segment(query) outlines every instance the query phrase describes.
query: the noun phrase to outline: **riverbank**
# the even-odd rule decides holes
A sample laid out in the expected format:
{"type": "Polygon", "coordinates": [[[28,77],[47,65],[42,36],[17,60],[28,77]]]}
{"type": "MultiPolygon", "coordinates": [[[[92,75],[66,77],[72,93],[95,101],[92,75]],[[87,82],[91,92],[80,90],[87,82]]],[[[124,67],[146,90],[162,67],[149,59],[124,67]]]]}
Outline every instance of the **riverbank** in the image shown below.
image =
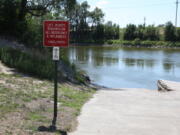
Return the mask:
{"type": "Polygon", "coordinates": [[[57,134],[66,135],[70,131],[74,130],[77,125],[77,116],[80,114],[81,108],[86,101],[90,99],[96,90],[93,88],[83,85],[79,85],[68,82],[58,84],[58,94],[59,92],[58,101],[58,110],[57,127],[57,131],[53,132],[48,131],[48,127],[50,126],[52,120],[53,114],[53,89],[54,85],[52,81],[41,79],[34,78],[24,74],[17,73],[14,69],[6,67],[5,65],[0,62],[0,121],[1,119],[0,126],[0,134],[29,134],[44,135],[57,134]],[[44,127],[45,130],[43,132],[41,127],[44,127]]]}
{"type": "Polygon", "coordinates": [[[0,40],[0,121],[0,134],[31,134],[42,135],[57,134],[66,135],[68,131],[71,131],[75,129],[77,125],[77,117],[80,113],[82,105],[91,98],[96,91],[96,87],[91,87],[89,78],[82,73],[72,64],[63,56],[59,62],[58,73],[58,94],[59,92],[58,101],[58,107],[57,130],[51,132],[49,128],[51,124],[53,115],[53,95],[54,85],[53,81],[54,71],[54,64],[51,59],[51,55],[50,50],[46,49],[42,50],[32,49],[27,48],[17,42],[6,40],[0,40]]]}
{"type": "Polygon", "coordinates": [[[179,107],[180,105],[180,92],[179,90],[168,92],[160,92],[156,90],[138,89],[131,89],[100,89],[89,102],[85,104],[82,110],[82,113],[78,119],[79,123],[78,130],[68,135],[153,135],[180,135],[180,130],[179,126],[180,124],[180,119],[179,115],[180,111],[179,107]]]}
{"type": "Polygon", "coordinates": [[[176,42],[162,41],[147,41],[135,40],[131,41],[115,40],[108,40],[106,43],[109,45],[117,46],[132,47],[140,47],[155,48],[176,48],[174,49],[178,48],[179,50],[180,46],[180,42],[176,42]]]}
{"type": "Polygon", "coordinates": [[[94,43],[89,42],[85,43],[71,43],[71,46],[112,46],[119,47],[117,46],[122,47],[134,47],[141,48],[139,47],[148,48],[165,48],[180,49],[180,42],[176,42],[160,41],[145,41],[135,40],[131,41],[119,40],[108,40],[101,43],[96,43],[92,42],[94,43]]]}

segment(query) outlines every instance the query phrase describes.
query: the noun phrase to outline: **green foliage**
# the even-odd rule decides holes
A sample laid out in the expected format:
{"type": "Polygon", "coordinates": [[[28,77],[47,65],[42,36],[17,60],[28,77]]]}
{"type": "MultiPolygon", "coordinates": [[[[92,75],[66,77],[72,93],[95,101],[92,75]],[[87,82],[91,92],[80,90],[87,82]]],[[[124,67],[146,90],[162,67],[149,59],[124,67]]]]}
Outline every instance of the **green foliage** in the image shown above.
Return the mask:
{"type": "Polygon", "coordinates": [[[26,31],[25,30],[20,39],[21,42],[26,43],[24,44],[30,48],[41,48],[43,47],[42,43],[43,45],[43,32],[42,34],[43,30],[42,30],[43,28],[41,20],[39,20],[38,18],[35,18],[28,20],[28,23],[26,31]]]}
{"type": "Polygon", "coordinates": [[[132,40],[134,41],[122,40],[109,40],[107,41],[114,45],[120,45],[131,46],[135,46],[150,47],[148,46],[152,47],[150,46],[157,47],[180,47],[180,42],[176,42],[160,41],[156,41],[146,40],[142,41],[137,38],[138,39],[132,40]]]}
{"type": "Polygon", "coordinates": [[[159,33],[157,29],[157,28],[154,27],[154,25],[150,25],[144,29],[144,38],[142,39],[147,40],[155,41],[159,40],[159,33]]]}
{"type": "Polygon", "coordinates": [[[40,112],[29,112],[26,117],[27,120],[33,121],[46,123],[50,122],[49,118],[48,120],[47,117],[43,116],[44,115],[40,112]]]}
{"type": "MultiPolygon", "coordinates": [[[[54,63],[51,59],[48,53],[49,52],[42,51],[44,52],[35,51],[31,51],[31,54],[30,54],[26,52],[22,52],[19,50],[14,49],[10,48],[0,48],[0,60],[7,65],[13,68],[15,68],[21,72],[35,76],[40,78],[53,80],[52,79],[54,78],[54,63]],[[46,56],[42,55],[47,52],[46,56]]],[[[76,65],[71,64],[67,58],[61,55],[61,63],[63,68],[60,70],[58,72],[59,79],[63,79],[65,82],[66,80],[71,81],[77,83],[81,83],[85,84],[88,81],[86,77],[82,72],[77,70],[75,66],[76,65]]]]}
{"type": "MultiPolygon", "coordinates": [[[[71,42],[94,43],[98,43],[102,44],[108,40],[116,40],[120,39],[133,41],[132,44],[134,45],[139,44],[139,40],[142,41],[157,41],[161,40],[170,41],[180,41],[180,32],[179,28],[175,28],[171,22],[167,22],[165,26],[161,25],[156,27],[153,25],[146,26],[144,25],[139,25],[129,24],[126,28],[122,29],[119,28],[120,25],[114,24],[110,21],[104,24],[104,13],[100,8],[96,8],[92,11],[90,10],[90,6],[87,1],[80,3],[76,2],[76,0],[58,0],[54,1],[45,0],[41,1],[27,0],[0,0],[0,35],[16,37],[18,41],[22,42],[26,45],[31,48],[42,48],[42,40],[43,36],[42,29],[42,24],[43,20],[69,20],[71,27],[70,38],[71,42]]],[[[126,40],[123,44],[129,44],[126,40]]]]}
{"type": "Polygon", "coordinates": [[[137,40],[135,39],[144,40],[150,40],[154,41],[155,40],[159,40],[159,32],[157,28],[153,25],[150,25],[146,27],[143,25],[139,25],[137,28],[136,25],[132,24],[130,24],[128,25],[127,26],[124,33],[124,40],[137,40]]]}
{"type": "Polygon", "coordinates": [[[11,67],[16,68],[20,71],[26,73],[37,76],[41,78],[43,78],[52,79],[53,77],[54,72],[53,68],[54,64],[53,64],[52,60],[48,59],[49,58],[44,58],[44,56],[38,56],[34,54],[28,54],[24,52],[19,51],[19,50],[8,48],[1,48],[0,51],[0,58],[2,61],[4,63],[11,67]]]}
{"type": "Polygon", "coordinates": [[[91,13],[90,11],[91,22],[93,26],[97,26],[101,24],[103,21],[104,14],[101,9],[100,9],[96,7],[91,13]]]}
{"type": "Polygon", "coordinates": [[[92,43],[94,42],[99,43],[99,41],[103,42],[104,40],[111,39],[118,39],[119,37],[119,26],[110,22],[105,23],[107,24],[103,24],[104,18],[103,20],[104,15],[103,11],[101,9],[97,8],[96,8],[92,11],[88,10],[90,9],[90,7],[87,2],[82,2],[81,4],[77,3],[73,11],[68,16],[70,21],[72,30],[70,35],[71,37],[71,41],[76,42],[80,42],[82,43],[87,41],[89,44],[89,40],[91,44],[92,43]]]}
{"type": "Polygon", "coordinates": [[[33,47],[42,46],[42,22],[43,20],[47,20],[50,18],[55,20],[56,19],[60,18],[60,14],[62,16],[63,14],[63,19],[66,18],[64,12],[66,12],[66,13],[72,9],[76,2],[76,0],[58,0],[54,1],[48,0],[39,1],[35,0],[1,0],[0,3],[0,35],[7,37],[13,37],[17,39],[19,41],[24,43],[30,47],[33,47]],[[54,14],[56,13],[60,13],[56,16],[54,14]],[[66,11],[63,10],[65,9],[66,11]]]}
{"type": "Polygon", "coordinates": [[[180,41],[180,28],[177,28],[176,31],[176,41],[180,41]]]}
{"type": "Polygon", "coordinates": [[[130,24],[128,25],[127,25],[124,35],[124,39],[127,40],[134,40],[136,37],[136,29],[137,29],[135,25],[134,24],[130,24]]]}
{"type": "Polygon", "coordinates": [[[165,41],[175,41],[176,37],[175,34],[175,28],[171,22],[167,22],[165,26],[165,41]]]}
{"type": "Polygon", "coordinates": [[[131,43],[134,45],[140,45],[140,40],[141,39],[137,38],[131,43]]]}
{"type": "Polygon", "coordinates": [[[0,3],[0,25],[1,23],[0,28],[0,34],[14,36],[20,36],[21,33],[25,30],[26,26],[26,20],[17,20],[19,19],[20,7],[20,2],[17,0],[1,0],[0,3]]]}
{"type": "Polygon", "coordinates": [[[115,39],[119,39],[120,33],[119,29],[119,25],[114,24],[110,21],[108,21],[104,26],[104,39],[106,40],[115,39]]]}
{"type": "MultiPolygon", "coordinates": [[[[114,43],[113,42],[112,40],[108,40],[107,43],[108,44],[110,45],[114,43]]],[[[115,43],[116,45],[116,42],[115,43]]]]}

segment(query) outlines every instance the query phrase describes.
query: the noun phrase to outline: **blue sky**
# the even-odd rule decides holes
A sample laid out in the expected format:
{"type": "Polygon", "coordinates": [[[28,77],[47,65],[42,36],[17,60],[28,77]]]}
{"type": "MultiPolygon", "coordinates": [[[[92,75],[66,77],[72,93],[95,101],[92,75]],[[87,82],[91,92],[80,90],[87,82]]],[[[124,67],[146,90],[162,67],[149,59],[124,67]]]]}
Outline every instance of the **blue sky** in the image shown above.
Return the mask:
{"type": "MultiPolygon", "coordinates": [[[[175,4],[176,0],[87,0],[91,7],[91,10],[96,7],[98,7],[102,9],[105,14],[105,22],[109,20],[120,25],[120,27],[124,27],[128,24],[130,23],[137,24],[142,24],[144,21],[144,17],[146,17],[146,24],[153,24],[155,25],[164,24],[168,21],[172,21],[174,24],[175,20],[175,12],[176,6],[175,4]]],[[[180,15],[178,15],[178,26],[180,26],[180,15]]],[[[80,2],[84,1],[86,0],[77,0],[80,2]]],[[[180,10],[180,4],[179,6],[179,10],[180,10]]],[[[180,12],[178,12],[178,13],[179,14],[180,12]]]]}

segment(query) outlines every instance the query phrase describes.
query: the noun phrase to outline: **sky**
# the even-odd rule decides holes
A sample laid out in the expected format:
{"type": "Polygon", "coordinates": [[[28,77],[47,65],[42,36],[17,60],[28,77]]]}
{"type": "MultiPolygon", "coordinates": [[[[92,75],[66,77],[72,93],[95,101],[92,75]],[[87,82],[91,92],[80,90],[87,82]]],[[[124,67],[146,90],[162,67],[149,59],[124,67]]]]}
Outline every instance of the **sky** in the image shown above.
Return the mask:
{"type": "MultiPolygon", "coordinates": [[[[149,25],[153,24],[155,25],[164,24],[169,21],[171,21],[174,25],[175,21],[176,5],[176,0],[86,0],[92,8],[89,10],[93,10],[96,6],[102,9],[105,14],[105,22],[110,21],[111,21],[120,25],[120,27],[126,27],[126,25],[131,23],[136,25],[145,23],[144,22],[144,18],[146,18],[146,24],[149,25]]],[[[178,26],[180,26],[180,10],[178,13],[178,26]]],[[[80,2],[86,1],[84,0],[77,0],[80,2]]],[[[179,6],[179,11],[180,9],[180,4],[179,6]]]]}

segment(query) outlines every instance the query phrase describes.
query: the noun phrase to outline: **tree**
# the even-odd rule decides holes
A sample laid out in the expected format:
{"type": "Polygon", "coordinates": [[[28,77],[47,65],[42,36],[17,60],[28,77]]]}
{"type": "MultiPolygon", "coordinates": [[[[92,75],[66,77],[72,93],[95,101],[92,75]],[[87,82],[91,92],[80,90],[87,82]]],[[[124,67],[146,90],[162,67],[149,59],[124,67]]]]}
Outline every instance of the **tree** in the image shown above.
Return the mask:
{"type": "Polygon", "coordinates": [[[0,33],[2,33],[6,34],[13,33],[14,35],[15,31],[15,30],[18,24],[17,21],[18,23],[18,13],[17,15],[18,7],[18,2],[17,4],[16,0],[3,0],[1,1],[0,2],[0,25],[1,23],[0,28],[0,33]]]}
{"type": "Polygon", "coordinates": [[[57,9],[64,9],[65,11],[65,8],[67,13],[75,4],[76,2],[76,0],[18,0],[16,1],[20,1],[20,11],[19,18],[22,19],[29,13],[30,14],[33,16],[42,16],[49,12],[54,11],[57,9]]]}
{"type": "Polygon", "coordinates": [[[165,26],[165,40],[168,41],[175,41],[176,37],[175,36],[175,28],[171,22],[167,22],[165,26]]]}
{"type": "Polygon", "coordinates": [[[103,21],[104,14],[101,9],[100,9],[96,7],[90,14],[90,23],[92,23],[92,26],[96,26],[101,24],[104,20],[103,21]]]}
{"type": "Polygon", "coordinates": [[[157,28],[154,27],[154,25],[149,25],[149,26],[145,28],[144,35],[144,39],[147,40],[159,40],[159,34],[157,28]]]}
{"type": "Polygon", "coordinates": [[[134,24],[130,24],[128,25],[127,25],[124,35],[124,39],[127,40],[134,40],[136,37],[136,29],[137,29],[135,25],[134,24]]]}
{"type": "Polygon", "coordinates": [[[119,31],[119,25],[115,24],[114,24],[110,21],[108,21],[104,26],[104,36],[105,34],[104,38],[108,40],[109,39],[119,39],[119,35],[120,31],[119,33],[120,29],[119,31]]]}
{"type": "Polygon", "coordinates": [[[103,21],[104,14],[101,9],[97,8],[96,7],[93,11],[89,11],[90,7],[86,0],[85,2],[80,3],[82,4],[76,3],[76,4],[73,11],[69,13],[69,19],[71,23],[71,30],[72,28],[71,34],[71,38],[75,39],[73,40],[78,42],[83,41],[92,40],[90,41],[97,40],[103,40],[104,26],[102,25],[103,21]]]}
{"type": "Polygon", "coordinates": [[[3,34],[15,36],[20,36],[26,31],[27,27],[27,16],[28,18],[28,19],[35,16],[36,17],[41,17],[47,14],[48,13],[52,13],[52,11],[54,12],[59,9],[65,9],[66,6],[67,7],[69,8],[65,10],[70,10],[71,7],[72,9],[73,2],[74,4],[76,0],[0,0],[0,22],[1,24],[0,29],[0,33],[3,34]]]}
{"type": "Polygon", "coordinates": [[[176,28],[176,41],[180,41],[180,28],[176,28]]]}
{"type": "Polygon", "coordinates": [[[145,39],[144,34],[145,30],[145,26],[143,25],[138,25],[136,32],[136,36],[141,40],[144,40],[145,39]]]}
{"type": "Polygon", "coordinates": [[[77,41],[81,40],[81,41],[87,38],[89,33],[89,27],[88,23],[89,15],[89,9],[90,7],[86,1],[82,3],[81,4],[77,3],[76,4],[73,11],[72,11],[69,19],[71,23],[71,27],[72,31],[71,34],[71,38],[75,39],[77,41]]]}
{"type": "Polygon", "coordinates": [[[104,39],[104,33],[105,35],[104,30],[104,25],[100,24],[99,25],[98,24],[93,32],[93,39],[96,41],[101,41],[99,40],[103,41],[104,39]]]}

